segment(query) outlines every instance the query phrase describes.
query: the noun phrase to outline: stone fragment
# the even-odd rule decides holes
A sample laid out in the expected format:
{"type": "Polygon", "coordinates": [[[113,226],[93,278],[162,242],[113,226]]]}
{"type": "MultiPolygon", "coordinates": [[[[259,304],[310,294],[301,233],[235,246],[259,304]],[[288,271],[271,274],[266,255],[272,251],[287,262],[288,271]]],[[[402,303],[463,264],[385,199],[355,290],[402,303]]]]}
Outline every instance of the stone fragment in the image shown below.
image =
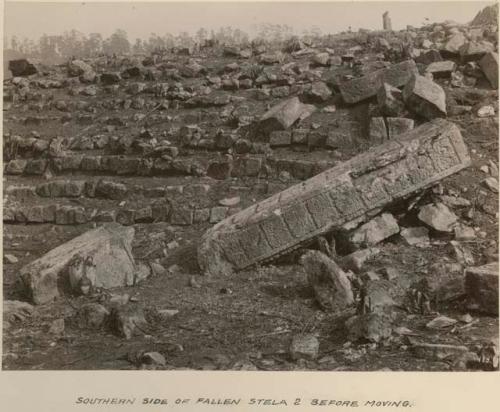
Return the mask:
{"type": "Polygon", "coordinates": [[[177,205],[172,208],[172,212],[170,216],[170,223],[173,225],[185,226],[193,224],[194,214],[193,210],[188,206],[177,205]]]}
{"type": "Polygon", "coordinates": [[[370,140],[376,144],[380,144],[384,142],[388,139],[388,134],[386,124],[383,117],[372,117],[370,121],[370,140]]]}
{"type": "Polygon", "coordinates": [[[39,185],[38,184],[36,191],[39,196],[48,197],[77,197],[81,196],[84,190],[85,185],[85,181],[53,181],[39,185]]]}
{"type": "Polygon", "coordinates": [[[498,193],[499,191],[499,183],[497,179],[497,178],[492,177],[488,177],[483,181],[486,187],[490,190],[495,193],[498,193]]]}
{"type": "Polygon", "coordinates": [[[55,224],[66,225],[82,224],[87,222],[88,220],[85,209],[81,207],[66,205],[57,207],[55,211],[55,224]]]}
{"type": "Polygon", "coordinates": [[[291,132],[287,131],[274,131],[270,133],[269,144],[271,147],[288,146],[291,144],[291,132]]]}
{"type": "Polygon", "coordinates": [[[442,315],[435,318],[426,324],[426,328],[433,329],[437,330],[447,328],[447,327],[455,325],[458,321],[455,319],[453,319],[442,315]]]}
{"type": "Polygon", "coordinates": [[[290,356],[295,360],[301,359],[314,360],[317,358],[319,350],[319,342],[317,338],[313,335],[309,334],[305,334],[301,335],[297,335],[293,337],[290,348],[290,356]]]}
{"type": "Polygon", "coordinates": [[[65,327],[65,322],[63,318],[59,318],[61,319],[57,319],[52,322],[50,327],[48,333],[54,335],[61,335],[64,333],[65,327]]]}
{"type": "Polygon", "coordinates": [[[443,195],[441,198],[442,202],[449,207],[467,207],[471,205],[470,201],[464,198],[460,197],[443,195]]]}
{"type": "Polygon", "coordinates": [[[116,72],[105,72],[107,73],[102,73],[100,76],[100,81],[105,85],[113,85],[118,83],[121,81],[121,77],[120,73],[116,72]]]}
{"type": "Polygon", "coordinates": [[[115,333],[128,340],[137,334],[145,335],[144,331],[147,330],[148,326],[143,310],[138,306],[126,304],[128,305],[122,305],[112,308],[110,315],[110,324],[115,333]]]}
{"type": "Polygon", "coordinates": [[[96,303],[87,303],[79,308],[75,317],[75,320],[78,327],[83,329],[87,328],[92,329],[98,329],[102,328],[105,324],[107,320],[110,313],[105,307],[100,304],[96,303]]]}
{"type": "Polygon", "coordinates": [[[11,329],[16,323],[20,323],[25,321],[33,315],[34,311],[34,307],[28,303],[20,301],[14,300],[3,300],[3,331],[11,329]]]}
{"type": "Polygon", "coordinates": [[[443,59],[441,55],[438,50],[432,49],[422,54],[421,54],[414,60],[418,63],[428,65],[432,63],[437,62],[443,61],[443,59]]]}
{"type": "Polygon", "coordinates": [[[229,198],[221,199],[219,202],[220,206],[233,207],[239,204],[240,202],[240,197],[238,196],[229,198]]]}
{"type": "Polygon", "coordinates": [[[17,257],[11,254],[4,254],[3,258],[4,264],[14,264],[19,262],[17,261],[19,261],[17,257]]]}
{"type": "Polygon", "coordinates": [[[378,105],[382,113],[386,116],[390,116],[394,117],[398,116],[402,114],[405,108],[402,92],[396,87],[394,87],[387,83],[383,83],[383,85],[378,89],[377,94],[377,99],[378,105]]]}
{"type": "Polygon", "coordinates": [[[342,264],[347,268],[356,272],[360,272],[362,270],[365,263],[380,253],[380,249],[376,248],[367,248],[369,249],[364,249],[356,251],[350,254],[345,256],[342,260],[342,264]]]}
{"type": "Polygon", "coordinates": [[[400,273],[396,268],[392,267],[385,267],[379,270],[379,272],[383,274],[384,278],[390,281],[396,279],[400,277],[400,273]]]}
{"type": "Polygon", "coordinates": [[[482,118],[487,117],[491,117],[495,116],[495,110],[493,106],[488,106],[481,106],[477,112],[478,117],[482,118]]]}
{"type": "Polygon", "coordinates": [[[295,144],[299,144],[304,145],[308,143],[308,136],[309,130],[307,129],[294,129],[292,132],[292,143],[295,144]]]}
{"type": "Polygon", "coordinates": [[[210,209],[208,208],[204,208],[202,209],[196,209],[194,210],[193,223],[203,223],[208,221],[210,217],[210,209]]]}
{"type": "Polygon", "coordinates": [[[141,359],[141,363],[145,365],[152,366],[159,366],[163,367],[166,366],[166,360],[164,356],[158,352],[147,352],[142,355],[141,359]]]}
{"type": "Polygon", "coordinates": [[[152,208],[148,206],[136,210],[134,214],[134,221],[138,223],[148,223],[153,221],[153,217],[152,208]]]}
{"type": "Polygon", "coordinates": [[[452,240],[450,243],[457,262],[463,265],[474,265],[474,257],[469,249],[465,243],[457,242],[456,240],[452,240]]]}
{"type": "Polygon", "coordinates": [[[214,161],[209,164],[207,171],[207,176],[217,180],[221,180],[228,179],[231,175],[233,168],[233,164],[232,159],[227,159],[220,161],[214,161]]]}
{"type": "Polygon", "coordinates": [[[475,267],[467,267],[465,271],[465,291],[467,296],[469,308],[493,315],[498,316],[499,304],[499,268],[498,261],[481,266],[475,267]]]}
{"type": "Polygon", "coordinates": [[[349,242],[357,248],[364,247],[364,248],[372,246],[398,233],[399,233],[399,225],[393,216],[389,213],[385,213],[364,224],[352,232],[349,237],[349,242]]]}
{"type": "Polygon", "coordinates": [[[429,120],[438,117],[446,117],[446,96],[444,91],[439,85],[423,76],[417,75],[412,77],[403,90],[403,96],[408,108],[415,113],[429,120]]]}
{"type": "Polygon", "coordinates": [[[346,321],[345,325],[348,332],[348,339],[353,342],[361,340],[364,340],[377,343],[382,341],[391,337],[392,333],[392,320],[386,313],[368,313],[353,316],[346,321]]]}
{"type": "Polygon", "coordinates": [[[276,52],[278,53],[266,53],[261,55],[259,59],[260,63],[267,65],[271,65],[279,63],[283,60],[284,57],[282,53],[276,52]]]}
{"type": "Polygon", "coordinates": [[[456,64],[452,61],[446,60],[448,61],[441,61],[432,63],[428,65],[426,69],[426,73],[431,73],[434,78],[447,78],[451,77],[452,72],[454,72],[456,68],[456,64]]]}
{"type": "Polygon", "coordinates": [[[43,175],[47,168],[48,163],[47,159],[33,159],[28,161],[25,168],[24,169],[24,174],[29,175],[43,175]]]}
{"type": "Polygon", "coordinates": [[[371,210],[375,210],[430,186],[469,165],[470,159],[458,128],[445,120],[437,119],[400,136],[396,141],[373,147],[366,152],[319,174],[300,184],[293,186],[233,215],[219,223],[205,233],[198,248],[198,262],[206,273],[229,273],[236,269],[242,269],[258,262],[267,261],[296,248],[318,235],[358,220],[371,210]]]}
{"type": "Polygon", "coordinates": [[[414,128],[414,120],[412,119],[404,118],[386,117],[388,137],[390,139],[394,139],[401,135],[402,135],[414,128]]]}
{"type": "Polygon", "coordinates": [[[16,221],[24,223],[51,223],[55,221],[56,209],[55,205],[50,205],[46,206],[33,206],[26,209],[16,210],[16,221]]]}
{"type": "Polygon", "coordinates": [[[283,101],[274,106],[261,117],[259,123],[259,130],[269,133],[276,130],[285,130],[305,115],[309,115],[311,112],[311,108],[307,105],[302,104],[297,97],[294,97],[283,101]]]}
{"type": "Polygon", "coordinates": [[[136,266],[131,251],[131,245],[134,235],[134,229],[125,227],[111,223],[85,233],[57,247],[38,259],[23,267],[19,272],[24,285],[32,300],[36,304],[48,303],[60,295],[59,287],[60,279],[65,277],[68,265],[76,254],[86,257],[92,257],[96,272],[96,286],[107,288],[133,285],[136,266]]]}
{"type": "Polygon", "coordinates": [[[432,360],[440,361],[447,360],[452,360],[468,352],[467,346],[452,345],[446,344],[438,344],[422,343],[418,342],[411,345],[411,349],[414,354],[418,357],[425,358],[432,360]]]}
{"type": "Polygon", "coordinates": [[[418,74],[417,68],[413,60],[409,60],[393,65],[386,69],[381,69],[363,77],[340,83],[339,88],[345,102],[349,104],[353,104],[372,97],[376,95],[382,83],[386,83],[394,87],[400,87],[405,85],[410,79],[414,75],[418,74]]]}
{"type": "Polygon", "coordinates": [[[329,64],[330,57],[329,53],[325,52],[321,53],[319,53],[313,56],[313,63],[320,66],[328,66],[329,64]]]}
{"type": "Polygon", "coordinates": [[[82,76],[84,80],[88,81],[92,81],[95,77],[95,73],[92,67],[88,64],[81,60],[73,60],[68,63],[67,68],[68,72],[68,76],[75,77],[82,76]]]}
{"type": "Polygon", "coordinates": [[[209,222],[213,224],[221,221],[227,216],[228,208],[223,206],[216,206],[211,209],[210,214],[209,222]]]}
{"type": "Polygon", "coordinates": [[[418,216],[419,219],[435,230],[443,232],[449,232],[453,231],[454,226],[458,219],[456,215],[446,206],[442,203],[438,203],[434,204],[428,204],[420,208],[418,216]]]}
{"type": "Polygon", "coordinates": [[[23,174],[27,164],[27,160],[23,159],[15,159],[9,161],[5,169],[5,173],[11,175],[19,175],[23,174]]]}
{"type": "Polygon", "coordinates": [[[487,54],[479,61],[479,65],[491,85],[494,89],[498,89],[498,79],[499,75],[498,66],[498,54],[492,52],[487,54]]]}
{"type": "Polygon", "coordinates": [[[122,200],[127,193],[127,187],[122,183],[118,183],[108,180],[99,180],[95,188],[95,197],[106,199],[117,200],[122,200]]]}
{"type": "Polygon", "coordinates": [[[475,238],[476,237],[474,229],[466,225],[460,223],[455,226],[454,231],[455,235],[455,239],[460,240],[471,240],[475,238]]]}
{"type": "Polygon", "coordinates": [[[459,32],[451,36],[444,45],[442,49],[443,54],[443,58],[446,55],[451,55],[451,56],[459,54],[460,48],[465,44],[467,40],[463,34],[459,32]]]}
{"type": "Polygon", "coordinates": [[[365,280],[360,294],[361,299],[360,306],[357,308],[363,313],[383,313],[387,315],[390,315],[396,303],[392,296],[394,287],[392,283],[387,280],[381,279],[374,279],[370,280],[365,280]]]}
{"type": "Polygon", "coordinates": [[[309,251],[301,257],[301,263],[308,278],[308,282],[314,291],[316,299],[321,307],[327,311],[335,312],[340,311],[350,306],[354,303],[354,297],[350,282],[345,273],[335,262],[319,251],[309,251]]]}
{"type": "Polygon", "coordinates": [[[322,103],[327,101],[332,95],[332,93],[326,83],[322,82],[313,82],[310,89],[307,93],[308,98],[313,102],[318,103],[322,103]]]}
{"type": "Polygon", "coordinates": [[[495,48],[493,44],[486,41],[477,42],[475,41],[470,41],[460,48],[460,54],[462,62],[467,62],[480,60],[486,53],[494,52],[495,48]]]}

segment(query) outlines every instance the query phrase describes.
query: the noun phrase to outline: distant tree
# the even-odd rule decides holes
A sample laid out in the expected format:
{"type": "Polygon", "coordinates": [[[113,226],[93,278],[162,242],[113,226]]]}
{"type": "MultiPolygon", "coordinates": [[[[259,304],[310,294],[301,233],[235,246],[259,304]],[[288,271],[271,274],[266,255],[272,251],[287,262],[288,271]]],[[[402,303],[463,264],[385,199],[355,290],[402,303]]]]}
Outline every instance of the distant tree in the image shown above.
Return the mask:
{"type": "Polygon", "coordinates": [[[204,42],[208,37],[208,31],[204,28],[200,28],[196,33],[195,37],[196,41],[200,44],[203,44],[204,42]]]}
{"type": "Polygon", "coordinates": [[[233,37],[234,41],[238,44],[245,44],[249,42],[249,38],[248,34],[241,30],[242,29],[236,28],[233,33],[233,37]]]}
{"type": "Polygon", "coordinates": [[[40,38],[38,42],[38,48],[37,52],[42,60],[48,62],[52,61],[58,57],[56,42],[56,40],[53,36],[49,36],[44,33],[40,38]]]}
{"type": "Polygon", "coordinates": [[[317,26],[313,26],[311,30],[311,35],[316,38],[318,38],[322,36],[322,32],[320,28],[317,26]]]}
{"type": "Polygon", "coordinates": [[[191,37],[188,32],[184,31],[182,32],[180,32],[176,37],[176,41],[177,45],[181,46],[186,47],[192,46],[194,44],[194,40],[191,37]]]}
{"type": "Polygon", "coordinates": [[[126,31],[121,29],[117,29],[110,37],[103,42],[103,51],[108,54],[128,54],[130,51],[130,45],[126,31]]]}
{"type": "Polygon", "coordinates": [[[78,31],[73,29],[74,30],[64,32],[61,36],[58,36],[57,42],[57,46],[61,54],[65,58],[70,58],[73,56],[81,56],[84,52],[84,45],[86,41],[86,36],[82,33],[78,31]]]}
{"type": "Polygon", "coordinates": [[[84,44],[83,53],[84,51],[85,56],[92,57],[94,57],[98,55],[102,52],[103,41],[102,36],[100,33],[90,33],[84,44]]]}
{"type": "Polygon", "coordinates": [[[17,36],[13,35],[11,39],[11,48],[16,51],[19,51],[19,42],[17,36]]]}
{"type": "Polygon", "coordinates": [[[135,54],[140,54],[144,53],[144,45],[142,39],[138,38],[136,38],[136,40],[133,46],[132,47],[132,53],[135,54]]]}
{"type": "Polygon", "coordinates": [[[155,33],[151,33],[151,34],[147,42],[145,42],[144,48],[146,52],[151,53],[155,52],[159,52],[166,49],[167,47],[167,43],[166,45],[165,39],[155,33]]]}

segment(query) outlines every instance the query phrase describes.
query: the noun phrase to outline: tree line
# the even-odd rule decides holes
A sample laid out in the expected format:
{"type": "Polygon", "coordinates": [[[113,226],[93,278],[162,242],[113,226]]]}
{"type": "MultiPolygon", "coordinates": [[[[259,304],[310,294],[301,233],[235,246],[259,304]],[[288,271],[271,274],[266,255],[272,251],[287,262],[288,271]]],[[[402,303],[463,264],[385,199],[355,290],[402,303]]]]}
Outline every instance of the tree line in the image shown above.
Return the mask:
{"type": "MultiPolygon", "coordinates": [[[[220,44],[231,45],[244,45],[253,40],[264,40],[270,42],[280,42],[285,41],[295,35],[293,28],[287,25],[265,23],[253,27],[256,35],[251,38],[249,34],[238,28],[233,28],[229,26],[222,27],[217,30],[208,30],[202,27],[195,33],[181,32],[175,35],[167,33],[162,35],[153,33],[146,39],[137,38],[131,42],[126,31],[122,29],[115,30],[109,37],[105,38],[99,33],[91,33],[87,35],[76,30],[67,31],[59,35],[43,35],[37,40],[25,38],[20,40],[17,36],[4,39],[4,50],[10,50],[28,57],[36,58],[46,61],[55,61],[59,59],[68,59],[73,57],[84,58],[90,58],[102,55],[151,54],[158,50],[170,49],[174,47],[186,47],[204,44],[206,40],[214,40],[220,44]]],[[[321,29],[314,27],[301,33],[305,37],[314,37],[321,36],[321,29]]]]}

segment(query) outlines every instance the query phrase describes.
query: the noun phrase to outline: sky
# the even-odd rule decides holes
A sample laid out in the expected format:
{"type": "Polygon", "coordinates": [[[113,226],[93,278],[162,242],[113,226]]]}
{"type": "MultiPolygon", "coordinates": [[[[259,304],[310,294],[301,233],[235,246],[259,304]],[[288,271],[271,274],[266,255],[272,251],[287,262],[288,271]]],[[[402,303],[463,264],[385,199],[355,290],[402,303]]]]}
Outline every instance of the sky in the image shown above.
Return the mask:
{"type": "Polygon", "coordinates": [[[472,1],[410,2],[364,2],[360,1],[342,2],[194,2],[155,2],[151,3],[137,2],[78,2],[38,3],[5,1],[4,34],[9,38],[13,35],[23,38],[37,39],[43,34],[53,35],[74,29],[86,34],[96,31],[106,37],[118,28],[126,30],[131,41],[137,38],[148,38],[151,33],[164,34],[168,32],[174,34],[184,31],[195,33],[200,27],[217,30],[220,26],[232,26],[253,35],[255,26],[262,23],[289,24],[298,33],[315,26],[319,27],[323,33],[336,33],[351,28],[382,29],[382,13],[389,11],[394,30],[404,29],[406,25],[421,26],[426,17],[432,22],[441,22],[449,19],[463,24],[471,21],[480,10],[493,2],[472,1]]]}

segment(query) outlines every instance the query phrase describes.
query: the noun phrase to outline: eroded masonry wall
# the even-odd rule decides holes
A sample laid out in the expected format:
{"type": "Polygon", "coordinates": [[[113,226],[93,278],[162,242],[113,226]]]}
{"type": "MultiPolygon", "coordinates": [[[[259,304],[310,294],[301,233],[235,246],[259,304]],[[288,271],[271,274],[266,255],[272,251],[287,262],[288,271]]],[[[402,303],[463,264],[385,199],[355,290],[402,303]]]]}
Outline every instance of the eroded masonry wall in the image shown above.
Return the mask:
{"type": "Polygon", "coordinates": [[[423,125],[385,144],[376,147],[350,160],[321,173],[302,183],[291,187],[224,220],[206,232],[199,247],[198,254],[199,263],[203,270],[210,274],[226,273],[245,268],[251,265],[268,260],[294,249],[314,237],[359,218],[373,210],[387,205],[396,200],[423,189],[471,164],[468,152],[458,128],[452,123],[439,119],[423,125]]]}

